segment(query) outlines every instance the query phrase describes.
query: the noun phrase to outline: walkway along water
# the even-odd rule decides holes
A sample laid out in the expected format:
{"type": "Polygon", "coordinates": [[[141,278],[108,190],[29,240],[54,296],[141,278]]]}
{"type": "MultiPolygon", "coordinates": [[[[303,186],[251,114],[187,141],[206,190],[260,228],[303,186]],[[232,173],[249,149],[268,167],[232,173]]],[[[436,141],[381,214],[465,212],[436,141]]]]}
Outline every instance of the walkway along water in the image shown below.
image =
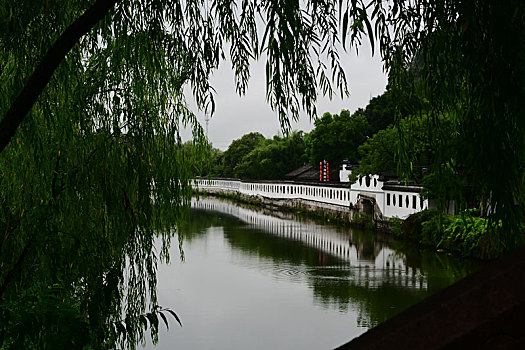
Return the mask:
{"type": "Polygon", "coordinates": [[[360,178],[354,184],[304,183],[281,181],[252,181],[233,179],[221,179],[215,178],[194,180],[195,187],[201,192],[238,194],[250,198],[257,198],[271,205],[287,207],[294,207],[301,206],[308,210],[323,210],[333,215],[347,218],[351,220],[359,212],[369,215],[378,223],[383,223],[394,217],[404,219],[412,214],[429,208],[429,201],[420,196],[421,187],[412,185],[408,186],[383,182],[379,180],[379,176],[375,175],[367,178],[360,178]]]}

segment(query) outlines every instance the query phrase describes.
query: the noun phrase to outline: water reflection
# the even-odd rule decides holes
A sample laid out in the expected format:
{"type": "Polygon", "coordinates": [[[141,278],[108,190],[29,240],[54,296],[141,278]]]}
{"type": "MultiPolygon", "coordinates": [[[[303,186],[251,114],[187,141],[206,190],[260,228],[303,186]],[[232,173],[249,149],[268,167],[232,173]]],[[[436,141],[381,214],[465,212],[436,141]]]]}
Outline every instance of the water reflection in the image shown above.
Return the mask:
{"type": "MultiPolygon", "coordinates": [[[[182,263],[163,264],[158,267],[158,288],[159,304],[175,310],[182,319],[183,328],[170,327],[170,331],[160,328],[158,349],[296,349],[331,349],[346,342],[411,305],[459,279],[476,267],[470,262],[422,251],[415,246],[394,240],[390,236],[321,224],[273,211],[242,207],[226,201],[208,198],[194,201],[185,226],[180,228],[186,261],[182,263]]],[[[170,248],[172,257],[178,255],[178,246],[174,245],[170,248]]],[[[153,348],[149,342],[146,347],[153,348]]]]}
{"type": "MultiPolygon", "coordinates": [[[[306,282],[313,292],[314,303],[325,308],[345,312],[353,308],[357,313],[358,326],[372,327],[411,305],[463,277],[475,268],[475,263],[437,255],[431,252],[422,252],[415,247],[405,243],[394,241],[390,236],[363,231],[324,225],[268,210],[257,210],[239,206],[226,201],[209,198],[203,198],[192,203],[194,210],[192,222],[198,225],[220,225],[228,242],[235,251],[241,252],[251,258],[241,259],[244,265],[263,273],[271,274],[272,278],[302,283],[306,282]],[[219,213],[222,216],[210,216],[210,212],[219,213]]],[[[191,232],[204,232],[200,229],[191,232]]]]}

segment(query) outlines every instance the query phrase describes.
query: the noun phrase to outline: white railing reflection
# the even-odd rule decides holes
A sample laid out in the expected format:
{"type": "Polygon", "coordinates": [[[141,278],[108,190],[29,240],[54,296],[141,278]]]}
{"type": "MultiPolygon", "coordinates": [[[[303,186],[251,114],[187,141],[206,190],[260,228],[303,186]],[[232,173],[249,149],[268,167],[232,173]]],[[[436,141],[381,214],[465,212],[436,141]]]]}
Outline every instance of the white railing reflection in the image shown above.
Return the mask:
{"type": "Polygon", "coordinates": [[[322,225],[309,221],[299,221],[266,214],[238,206],[226,201],[207,198],[192,201],[192,207],[209,211],[230,215],[246,223],[251,227],[282,238],[295,241],[319,251],[320,255],[327,254],[338,259],[347,264],[357,285],[365,285],[369,288],[377,288],[386,283],[401,287],[422,290],[427,290],[427,278],[419,268],[414,268],[407,265],[406,256],[402,253],[395,251],[384,242],[360,242],[358,235],[345,230],[339,230],[333,227],[322,225]]]}

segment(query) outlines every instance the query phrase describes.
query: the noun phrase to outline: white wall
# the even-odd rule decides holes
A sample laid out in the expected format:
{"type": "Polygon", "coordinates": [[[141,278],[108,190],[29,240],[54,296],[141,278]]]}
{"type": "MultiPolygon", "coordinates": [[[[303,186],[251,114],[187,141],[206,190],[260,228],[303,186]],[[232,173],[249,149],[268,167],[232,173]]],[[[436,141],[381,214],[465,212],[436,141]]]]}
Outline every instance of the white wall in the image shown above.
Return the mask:
{"type": "Polygon", "coordinates": [[[281,182],[257,182],[223,179],[195,179],[195,186],[203,190],[209,189],[235,192],[250,196],[259,196],[271,199],[298,199],[324,203],[346,207],[357,204],[360,196],[365,196],[374,198],[384,218],[397,217],[403,219],[414,213],[428,208],[428,200],[422,200],[416,187],[411,191],[405,191],[383,190],[384,183],[379,180],[379,175],[372,175],[367,182],[365,177],[358,179],[350,188],[329,186],[300,184],[281,182]]]}
{"type": "Polygon", "coordinates": [[[412,192],[396,191],[390,190],[386,190],[384,195],[385,199],[384,212],[384,216],[389,217],[397,217],[403,219],[407,218],[411,214],[421,211],[428,208],[428,200],[423,200],[418,193],[412,192]]]}
{"type": "Polygon", "coordinates": [[[339,178],[340,182],[348,183],[350,181],[349,178],[352,172],[351,171],[348,167],[347,164],[343,164],[342,166],[342,170],[339,171],[339,178]]]}
{"type": "Polygon", "coordinates": [[[379,180],[379,175],[371,175],[368,179],[368,181],[366,177],[358,177],[357,181],[351,185],[350,200],[353,205],[357,204],[360,195],[364,195],[370,197],[375,198],[378,205],[382,211],[383,216],[384,214],[383,206],[384,208],[383,192],[382,188],[383,186],[383,182],[379,180]]]}
{"type": "Polygon", "coordinates": [[[234,180],[202,179],[198,179],[194,181],[199,189],[212,189],[238,192],[245,195],[252,196],[260,196],[271,199],[300,199],[313,201],[348,207],[350,202],[349,188],[344,187],[324,186],[318,186],[301,184],[274,182],[276,183],[266,182],[253,182],[234,180]]]}

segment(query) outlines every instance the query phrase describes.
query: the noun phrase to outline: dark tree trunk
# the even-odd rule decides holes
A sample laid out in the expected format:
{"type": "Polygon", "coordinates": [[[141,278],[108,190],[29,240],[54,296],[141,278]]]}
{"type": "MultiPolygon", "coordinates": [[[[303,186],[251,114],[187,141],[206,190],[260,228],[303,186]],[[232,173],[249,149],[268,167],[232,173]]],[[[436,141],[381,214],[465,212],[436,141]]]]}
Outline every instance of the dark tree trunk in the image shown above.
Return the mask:
{"type": "Polygon", "coordinates": [[[19,126],[36,101],[38,97],[48,83],[57,67],[78,40],[92,29],[94,25],[100,21],[105,16],[118,0],[98,0],[89,9],[65,30],[41,60],[36,69],[30,77],[0,123],[0,152],[2,152],[14,135],[19,126]]]}

